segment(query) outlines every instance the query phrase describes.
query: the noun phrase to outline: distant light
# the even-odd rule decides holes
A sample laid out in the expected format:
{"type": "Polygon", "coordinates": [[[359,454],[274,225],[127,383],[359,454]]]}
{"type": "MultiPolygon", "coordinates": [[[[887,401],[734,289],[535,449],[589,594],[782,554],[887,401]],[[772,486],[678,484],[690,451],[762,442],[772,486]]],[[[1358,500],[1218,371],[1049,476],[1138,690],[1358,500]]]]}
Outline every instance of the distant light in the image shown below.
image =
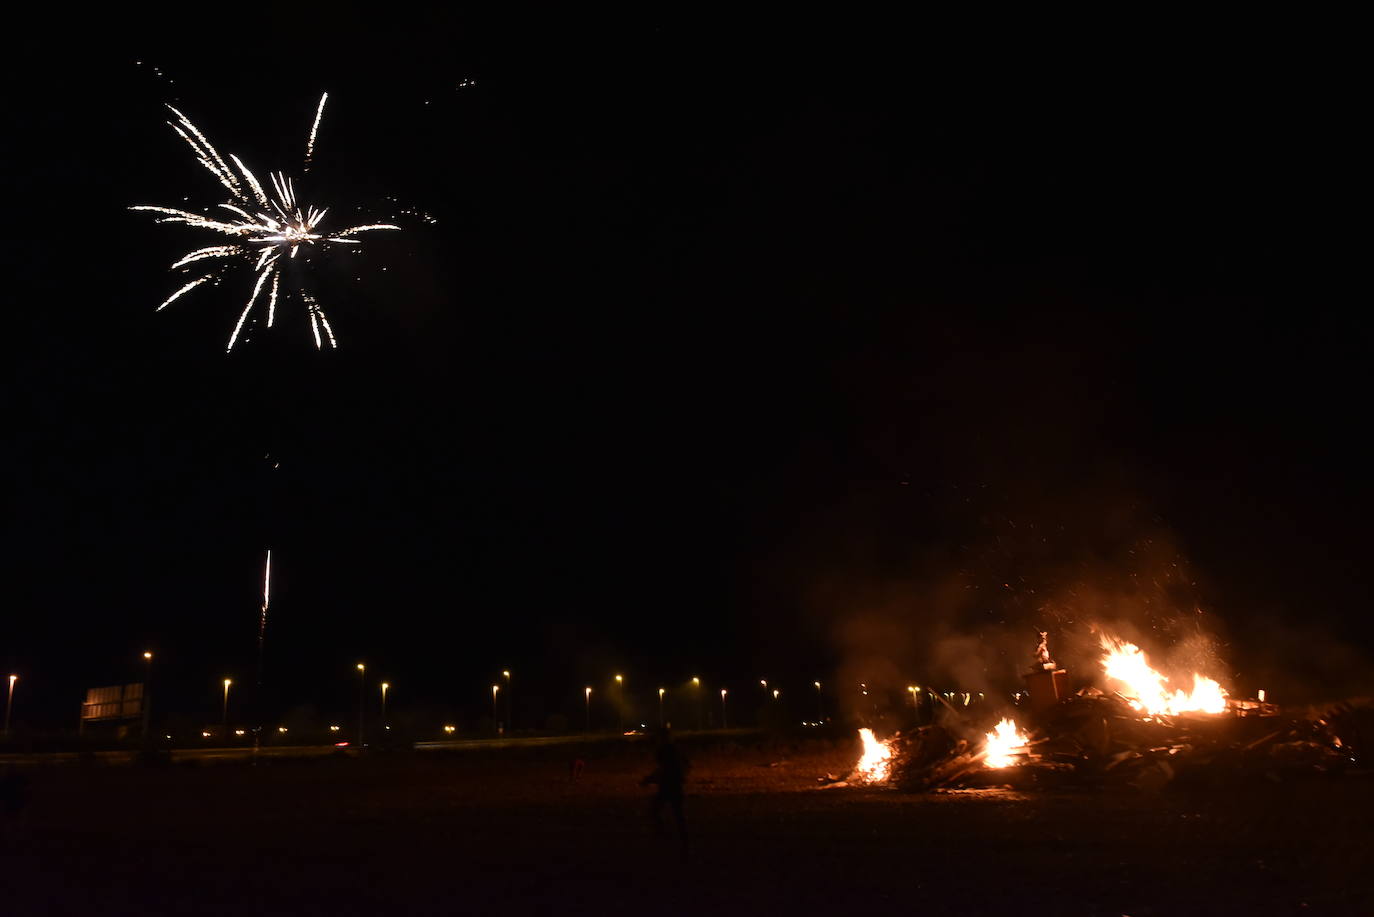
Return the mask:
{"type": "Polygon", "coordinates": [[[283,734],[288,732],[288,728],[284,726],[278,726],[278,732],[283,734]]]}
{"type": "Polygon", "coordinates": [[[452,734],[456,731],[456,727],[453,725],[443,725],[443,731],[448,734],[452,734]]]}
{"type": "Polygon", "coordinates": [[[340,730],[340,726],[336,725],[330,725],[328,729],[332,732],[337,732],[340,730]]]}
{"type": "Polygon", "coordinates": [[[507,670],[503,670],[502,673],[503,677],[508,678],[512,677],[511,676],[511,672],[507,670]]]}
{"type": "Polygon", "coordinates": [[[700,681],[699,677],[692,677],[692,685],[699,687],[700,685],[700,681]]]}
{"type": "Polygon", "coordinates": [[[146,660],[151,660],[153,654],[149,651],[145,651],[143,654],[143,658],[146,660]]]}
{"type": "Polygon", "coordinates": [[[614,676],[615,681],[619,683],[623,681],[623,676],[618,674],[614,676]]]}
{"type": "MultiPolygon", "coordinates": [[[[1259,689],[1257,696],[1258,699],[1261,703],[1265,702],[1266,696],[1266,691],[1263,689],[1259,689]]],[[[15,676],[11,676],[12,679],[15,676]]]]}
{"type": "Polygon", "coordinates": [[[202,731],[202,737],[206,737],[207,738],[211,736],[211,733],[207,731],[202,731]]]}
{"type": "Polygon", "coordinates": [[[235,729],[235,736],[242,736],[245,734],[245,730],[241,729],[235,729]]]}
{"type": "Polygon", "coordinates": [[[350,744],[346,740],[341,742],[335,743],[335,747],[346,747],[350,744]]]}
{"type": "Polygon", "coordinates": [[[365,663],[359,662],[356,667],[360,672],[365,671],[365,663]]]}

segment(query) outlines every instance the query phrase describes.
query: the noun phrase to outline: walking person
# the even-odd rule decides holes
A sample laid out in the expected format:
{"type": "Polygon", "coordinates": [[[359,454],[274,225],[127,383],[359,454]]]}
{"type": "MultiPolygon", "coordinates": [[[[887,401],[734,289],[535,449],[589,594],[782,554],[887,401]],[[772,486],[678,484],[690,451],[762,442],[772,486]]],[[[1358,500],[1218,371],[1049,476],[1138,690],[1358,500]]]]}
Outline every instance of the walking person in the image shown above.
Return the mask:
{"type": "Polygon", "coordinates": [[[684,811],[684,786],[689,765],[685,757],[673,742],[669,727],[659,729],[657,747],[655,753],[656,769],[641,782],[641,786],[656,785],[657,791],[651,801],[651,811],[657,833],[663,833],[663,810],[666,805],[671,809],[682,855],[686,858],[688,847],[688,839],[684,811]]]}

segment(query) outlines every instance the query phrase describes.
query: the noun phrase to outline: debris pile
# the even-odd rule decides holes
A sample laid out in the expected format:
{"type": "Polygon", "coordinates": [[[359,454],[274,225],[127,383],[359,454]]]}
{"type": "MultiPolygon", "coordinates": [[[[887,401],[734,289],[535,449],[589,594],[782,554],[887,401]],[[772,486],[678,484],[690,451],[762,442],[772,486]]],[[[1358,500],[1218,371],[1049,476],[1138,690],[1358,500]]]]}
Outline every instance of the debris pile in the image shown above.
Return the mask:
{"type": "Polygon", "coordinates": [[[887,784],[907,792],[922,792],[948,786],[1123,785],[1157,790],[1171,783],[1209,786],[1249,779],[1266,779],[1277,782],[1304,775],[1339,774],[1360,766],[1360,753],[1374,737],[1374,706],[1342,705],[1326,715],[1296,718],[1277,715],[1190,715],[1142,718],[1125,700],[1088,689],[1061,702],[1040,718],[1031,741],[1010,767],[989,767],[983,743],[962,738],[950,726],[934,725],[898,733],[886,742],[891,751],[887,784]]]}
{"type": "Polygon", "coordinates": [[[1103,642],[1111,660],[1119,653],[1137,657],[1148,690],[1125,693],[1087,687],[1073,694],[1065,690],[1064,672],[1050,659],[1043,632],[1032,669],[1025,677],[1032,703],[1017,716],[1028,719],[1029,735],[1023,734],[1015,721],[1005,718],[986,735],[957,708],[947,704],[945,722],[900,732],[881,744],[865,729],[865,761],[875,758],[875,743],[886,747],[881,777],[872,768],[856,770],[853,783],[882,783],[912,793],[948,786],[1123,785],[1156,790],[1170,784],[1216,786],[1254,778],[1280,782],[1302,775],[1342,774],[1374,763],[1374,702],[1347,702],[1325,711],[1287,712],[1262,700],[1239,700],[1205,688],[1212,681],[1196,674],[1193,683],[1204,687],[1190,696],[1180,691],[1169,697],[1157,672],[1150,670],[1133,644],[1103,642]],[[1141,701],[1158,694],[1159,703],[1141,701]]]}

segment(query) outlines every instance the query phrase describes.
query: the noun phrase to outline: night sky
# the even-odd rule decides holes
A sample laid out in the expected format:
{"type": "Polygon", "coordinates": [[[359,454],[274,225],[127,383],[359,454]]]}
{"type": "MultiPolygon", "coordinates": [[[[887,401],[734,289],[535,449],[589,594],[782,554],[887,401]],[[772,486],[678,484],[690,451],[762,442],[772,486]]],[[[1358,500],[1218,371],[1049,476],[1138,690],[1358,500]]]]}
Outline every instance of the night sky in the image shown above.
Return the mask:
{"type": "Polygon", "coordinates": [[[263,549],[274,549],[267,668],[275,705],[348,709],[360,658],[409,703],[476,717],[499,670],[514,669],[530,714],[579,709],[582,687],[623,671],[632,685],[829,679],[875,651],[851,623],[908,636],[888,645],[904,678],[948,675],[922,633],[1034,644],[1033,628],[1080,629],[1093,616],[1185,617],[1219,636],[1226,671],[1240,686],[1282,676],[1321,695],[1356,690],[1374,644],[1369,568],[1368,297],[1355,250],[1357,98],[1341,56],[1284,36],[1139,39],[1103,33],[1091,48],[912,26],[790,29],[674,19],[497,26],[453,15],[388,25],[341,13],[311,51],[303,38],[319,24],[300,12],[279,27],[308,67],[266,42],[225,52],[145,41],[25,82],[3,142],[9,360],[6,547],[10,570],[0,662],[22,675],[29,718],[73,724],[85,687],[136,679],[143,649],[156,651],[165,709],[214,717],[220,678],[252,676],[263,549]],[[166,266],[213,238],[124,209],[136,203],[210,208],[218,187],[164,123],[163,101],[178,105],[220,147],[256,167],[294,172],[300,197],[328,203],[348,223],[394,219],[405,227],[308,265],[341,349],[317,354],[298,302],[225,356],[224,343],[250,288],[245,273],[152,312],[182,282],[166,266]],[[311,174],[299,175],[305,134],[321,90],[331,93],[311,174]]]}

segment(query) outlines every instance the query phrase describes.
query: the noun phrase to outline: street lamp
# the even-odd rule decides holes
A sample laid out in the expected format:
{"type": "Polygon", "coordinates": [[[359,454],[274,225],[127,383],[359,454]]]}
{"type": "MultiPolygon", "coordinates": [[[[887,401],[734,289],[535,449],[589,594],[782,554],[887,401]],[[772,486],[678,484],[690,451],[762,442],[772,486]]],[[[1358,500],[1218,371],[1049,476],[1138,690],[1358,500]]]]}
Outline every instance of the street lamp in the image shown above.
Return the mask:
{"type": "Polygon", "coordinates": [[[491,686],[492,695],[493,725],[495,730],[499,735],[501,730],[497,708],[497,698],[500,686],[496,684],[491,686]]]}
{"type": "Polygon", "coordinates": [[[388,729],[386,714],[386,709],[387,693],[390,686],[386,681],[381,684],[381,715],[384,731],[388,729]]]}
{"type": "Polygon", "coordinates": [[[661,728],[665,725],[664,710],[664,701],[665,689],[661,686],[658,690],[659,704],[660,722],[659,724],[661,728]]]}
{"type": "Polygon", "coordinates": [[[703,730],[703,714],[700,689],[701,685],[699,677],[692,677],[692,681],[698,724],[698,730],[703,730]]]}
{"type": "Polygon", "coordinates": [[[919,717],[919,698],[918,696],[921,690],[919,686],[913,686],[908,686],[907,690],[911,695],[913,703],[913,709],[919,717]]]}
{"type": "Polygon", "coordinates": [[[590,732],[590,697],[592,693],[592,688],[588,686],[584,688],[585,706],[585,721],[584,732],[590,732]]]}
{"type": "Polygon", "coordinates": [[[9,682],[4,727],[4,737],[8,738],[10,723],[12,704],[15,685],[18,678],[17,674],[11,674],[9,677],[9,682]]]}
{"type": "Polygon", "coordinates": [[[620,732],[624,733],[624,714],[623,691],[623,675],[617,674],[613,677],[617,685],[617,692],[618,696],[617,700],[618,720],[619,728],[620,732]]]}
{"type": "Polygon", "coordinates": [[[510,670],[503,670],[502,675],[505,680],[505,685],[507,690],[506,701],[506,724],[513,732],[513,693],[511,689],[511,680],[512,678],[510,670]]]}
{"type": "Polygon", "coordinates": [[[145,651],[142,655],[145,662],[145,676],[142,701],[143,713],[142,730],[145,742],[149,734],[150,726],[151,694],[150,690],[151,680],[151,666],[153,655],[151,651],[145,651]]]}
{"type": "Polygon", "coordinates": [[[230,678],[224,678],[223,684],[222,723],[222,734],[226,741],[228,736],[227,723],[227,707],[230,688],[232,681],[230,678]]]}
{"type": "Polygon", "coordinates": [[[720,695],[722,707],[722,728],[728,728],[727,706],[726,702],[728,691],[724,687],[720,691],[720,695]]]}
{"type": "Polygon", "coordinates": [[[817,702],[818,722],[824,722],[822,688],[821,681],[813,681],[817,694],[817,702]]]}
{"type": "Polygon", "coordinates": [[[359,719],[358,742],[360,749],[365,743],[365,663],[359,662],[356,666],[360,678],[359,685],[359,719]]]}

